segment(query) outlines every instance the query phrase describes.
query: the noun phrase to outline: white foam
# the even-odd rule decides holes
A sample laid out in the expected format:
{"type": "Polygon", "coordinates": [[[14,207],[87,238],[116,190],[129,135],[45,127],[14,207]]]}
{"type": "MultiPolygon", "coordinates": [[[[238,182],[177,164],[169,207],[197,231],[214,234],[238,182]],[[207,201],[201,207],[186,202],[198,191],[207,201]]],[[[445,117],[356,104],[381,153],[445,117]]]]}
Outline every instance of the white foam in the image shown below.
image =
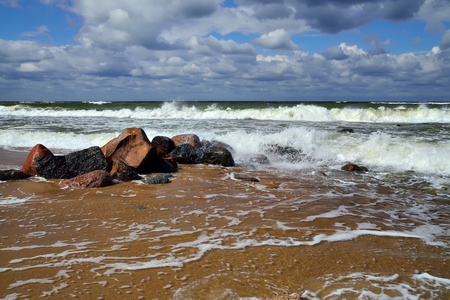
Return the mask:
{"type": "Polygon", "coordinates": [[[34,197],[27,197],[21,198],[10,196],[4,197],[0,196],[0,205],[8,205],[21,204],[26,202],[32,199],[34,197]]]}
{"type": "MultiPolygon", "coordinates": [[[[167,102],[159,107],[151,109],[139,107],[132,109],[106,110],[82,109],[45,108],[33,107],[22,104],[11,106],[0,106],[0,116],[15,116],[64,117],[98,117],[144,119],[197,119],[201,120],[216,119],[241,120],[253,119],[260,120],[275,120],[321,122],[359,122],[382,123],[450,123],[450,112],[446,107],[438,108],[429,108],[425,106],[419,106],[415,108],[388,108],[381,106],[377,108],[338,108],[328,109],[322,106],[301,104],[293,106],[282,106],[269,108],[223,109],[216,105],[212,105],[205,109],[198,108],[194,105],[183,105],[177,102],[167,102]]],[[[88,102],[92,104],[105,104],[108,102],[88,102]]]]}

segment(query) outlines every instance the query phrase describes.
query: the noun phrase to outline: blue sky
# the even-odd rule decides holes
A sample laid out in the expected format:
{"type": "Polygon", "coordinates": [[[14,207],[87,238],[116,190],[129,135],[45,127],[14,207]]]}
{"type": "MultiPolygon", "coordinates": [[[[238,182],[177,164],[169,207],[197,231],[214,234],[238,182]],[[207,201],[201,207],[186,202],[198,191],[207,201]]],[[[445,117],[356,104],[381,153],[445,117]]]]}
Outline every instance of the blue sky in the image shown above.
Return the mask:
{"type": "Polygon", "coordinates": [[[242,100],[450,100],[450,2],[446,0],[228,0],[95,0],[0,0],[0,100],[242,100]]]}

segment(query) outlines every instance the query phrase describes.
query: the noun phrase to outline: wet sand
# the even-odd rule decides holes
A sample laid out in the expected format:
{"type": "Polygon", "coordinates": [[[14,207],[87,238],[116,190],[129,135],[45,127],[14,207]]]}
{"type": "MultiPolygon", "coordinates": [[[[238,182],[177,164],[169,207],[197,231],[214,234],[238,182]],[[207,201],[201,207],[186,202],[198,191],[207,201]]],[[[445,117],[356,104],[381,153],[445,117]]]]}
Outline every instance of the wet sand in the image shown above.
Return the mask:
{"type": "MultiPolygon", "coordinates": [[[[323,196],[330,192],[330,179],[319,172],[308,170],[285,177],[275,172],[201,165],[182,165],[170,184],[150,186],[135,182],[121,183],[101,189],[79,190],[61,189],[56,181],[29,180],[0,183],[1,201],[10,200],[10,204],[0,205],[0,298],[15,299],[45,297],[55,299],[236,299],[243,296],[270,299],[278,296],[299,295],[322,297],[341,290],[347,299],[357,298],[363,290],[393,297],[405,295],[399,287],[413,286],[412,293],[421,293],[422,299],[449,299],[450,291],[440,281],[419,279],[428,275],[432,278],[449,278],[448,253],[444,247],[407,236],[367,233],[361,224],[375,224],[380,231],[393,232],[392,226],[384,218],[383,211],[389,205],[359,191],[365,187],[351,187],[352,191],[341,191],[346,187],[331,187],[339,196],[323,196]],[[261,179],[260,183],[232,179],[231,172],[244,172],[261,179]],[[355,209],[354,213],[333,217],[324,217],[331,211],[336,211],[344,205],[355,209]],[[381,214],[362,218],[358,211],[378,206],[381,214]],[[349,232],[355,235],[347,237],[339,232],[349,232]]],[[[380,185],[376,192],[391,196],[396,192],[380,185]]],[[[401,232],[402,221],[395,224],[401,232]]],[[[13,155],[11,160],[26,157],[13,155]]]]}

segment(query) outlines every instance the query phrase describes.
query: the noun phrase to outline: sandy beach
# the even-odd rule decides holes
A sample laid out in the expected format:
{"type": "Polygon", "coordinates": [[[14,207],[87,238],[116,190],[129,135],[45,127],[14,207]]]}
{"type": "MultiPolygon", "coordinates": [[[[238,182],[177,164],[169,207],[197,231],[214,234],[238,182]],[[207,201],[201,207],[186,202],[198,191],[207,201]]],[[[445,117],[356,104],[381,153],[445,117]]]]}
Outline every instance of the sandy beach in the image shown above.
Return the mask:
{"type": "MultiPolygon", "coordinates": [[[[443,281],[448,275],[448,254],[444,248],[418,237],[397,233],[388,225],[383,212],[390,205],[364,193],[364,186],[352,186],[347,197],[333,197],[333,188],[328,188],[333,179],[315,170],[303,170],[288,178],[279,176],[276,172],[205,165],[182,165],[170,184],[146,185],[139,181],[123,182],[106,188],[74,190],[60,188],[57,180],[33,179],[0,183],[0,297],[8,299],[34,298],[71,299],[239,299],[244,296],[271,299],[277,296],[300,295],[318,298],[340,290],[349,299],[358,297],[362,291],[396,297],[411,293],[421,293],[423,299],[447,299],[450,293],[443,281]],[[376,205],[379,212],[368,222],[358,217],[358,210],[376,205]],[[343,205],[353,208],[353,213],[327,219],[326,213],[341,209],[343,205]],[[260,178],[260,183],[232,179],[235,172],[248,174],[260,178]],[[410,285],[412,289],[398,290],[399,285],[410,285]]],[[[25,156],[2,151],[2,159],[13,165],[25,156]]],[[[377,193],[390,197],[396,192],[380,185],[377,193]]],[[[341,174],[341,180],[354,174],[341,174]]],[[[368,179],[367,185],[376,183],[368,179]]]]}

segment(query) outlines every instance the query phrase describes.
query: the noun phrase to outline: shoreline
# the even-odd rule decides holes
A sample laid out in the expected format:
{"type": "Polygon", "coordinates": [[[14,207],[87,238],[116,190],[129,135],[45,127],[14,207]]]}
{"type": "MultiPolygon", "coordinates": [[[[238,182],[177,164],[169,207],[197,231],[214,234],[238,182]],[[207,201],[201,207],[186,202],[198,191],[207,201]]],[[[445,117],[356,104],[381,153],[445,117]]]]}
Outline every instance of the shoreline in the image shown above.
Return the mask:
{"type": "MultiPolygon", "coordinates": [[[[323,298],[333,292],[344,292],[347,299],[356,299],[360,292],[380,293],[386,297],[422,295],[433,291],[435,298],[450,298],[448,265],[450,258],[444,243],[413,230],[441,223],[446,224],[445,214],[429,215],[437,218],[424,225],[406,210],[398,212],[409,221],[399,221],[385,214],[398,209],[397,198],[402,197],[413,210],[421,205],[425,196],[431,202],[436,198],[412,190],[410,196],[401,196],[393,189],[370,177],[358,182],[354,174],[342,172],[326,176],[313,170],[305,170],[280,173],[273,169],[259,170],[248,168],[182,164],[169,184],[147,185],[141,181],[123,182],[98,189],[68,189],[59,187],[60,180],[46,180],[36,177],[26,180],[0,183],[0,200],[6,200],[0,206],[0,297],[33,298],[44,296],[57,299],[66,298],[122,299],[126,297],[138,299],[238,299],[242,297],[255,297],[259,299],[273,299],[278,296],[301,295],[307,298],[323,298]],[[232,173],[246,173],[262,180],[255,182],[235,179],[232,173]],[[408,291],[395,289],[406,284],[412,288],[408,291]],[[409,203],[416,198],[419,206],[409,203]]],[[[0,150],[1,158],[21,166],[29,153],[0,150]]]]}

